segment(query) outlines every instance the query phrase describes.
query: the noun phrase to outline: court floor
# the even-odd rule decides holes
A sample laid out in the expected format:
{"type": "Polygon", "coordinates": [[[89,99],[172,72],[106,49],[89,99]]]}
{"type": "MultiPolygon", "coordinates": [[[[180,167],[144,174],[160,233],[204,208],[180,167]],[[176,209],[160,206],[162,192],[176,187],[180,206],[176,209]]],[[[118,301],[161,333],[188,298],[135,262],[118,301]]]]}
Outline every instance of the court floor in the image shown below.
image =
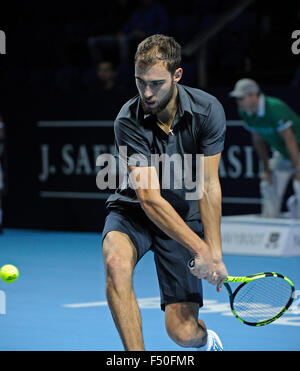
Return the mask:
{"type": "MultiPolygon", "coordinates": [[[[87,350],[118,351],[123,349],[106,303],[104,273],[100,234],[29,231],[7,229],[0,237],[0,265],[13,264],[20,269],[20,278],[15,283],[9,284],[0,281],[0,350],[49,350],[82,351],[87,350]]],[[[204,283],[204,292],[205,304],[200,313],[200,318],[204,320],[207,326],[218,333],[224,345],[224,350],[234,351],[271,350],[300,350],[300,299],[300,257],[284,258],[257,257],[225,255],[224,260],[230,275],[243,275],[265,271],[273,271],[285,274],[294,282],[297,296],[295,305],[283,317],[273,324],[257,328],[244,325],[234,318],[231,313],[225,288],[219,293],[209,284],[204,283]]],[[[164,314],[159,307],[159,292],[152,252],[149,252],[138,265],[134,277],[134,287],[141,309],[143,325],[143,332],[146,350],[153,351],[165,351],[194,350],[180,348],[168,338],[164,325],[164,314]]]]}

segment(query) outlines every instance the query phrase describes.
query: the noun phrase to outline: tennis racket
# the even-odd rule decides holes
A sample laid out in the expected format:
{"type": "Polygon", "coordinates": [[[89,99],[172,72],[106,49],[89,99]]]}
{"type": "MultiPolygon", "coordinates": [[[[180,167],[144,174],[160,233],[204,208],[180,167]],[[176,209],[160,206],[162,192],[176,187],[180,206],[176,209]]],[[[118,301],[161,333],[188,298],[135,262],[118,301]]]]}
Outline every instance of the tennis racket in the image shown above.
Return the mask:
{"type": "MultiPolygon", "coordinates": [[[[276,320],[284,314],[291,305],[294,299],[295,293],[294,285],[290,279],[281,274],[273,272],[264,272],[261,273],[238,277],[232,276],[228,276],[224,283],[229,295],[231,311],[238,320],[247,325],[254,326],[261,326],[266,325],[276,320]],[[233,291],[229,283],[237,283],[240,285],[233,291]]],[[[190,269],[194,269],[194,258],[187,263],[190,269]]]]}

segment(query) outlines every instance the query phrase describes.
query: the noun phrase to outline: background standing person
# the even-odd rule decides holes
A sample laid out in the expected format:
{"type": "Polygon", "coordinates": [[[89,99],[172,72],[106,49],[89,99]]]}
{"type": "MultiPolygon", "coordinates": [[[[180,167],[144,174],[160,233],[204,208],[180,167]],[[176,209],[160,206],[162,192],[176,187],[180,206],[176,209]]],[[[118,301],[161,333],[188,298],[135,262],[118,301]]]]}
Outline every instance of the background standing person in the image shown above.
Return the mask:
{"type": "Polygon", "coordinates": [[[221,207],[221,191],[218,174],[219,163],[224,144],[226,121],[223,108],[216,98],[200,90],[187,87],[179,84],[183,71],[181,67],[181,46],[171,37],[157,34],[147,38],[139,44],[135,57],[135,78],[139,94],[124,105],[116,118],[114,126],[116,144],[121,162],[129,172],[131,185],[119,188],[107,201],[108,213],[102,235],[104,257],[106,272],[106,294],[110,309],[125,350],[144,350],[141,316],[132,286],[132,278],[135,266],[145,253],[152,249],[154,255],[161,295],[161,309],[165,311],[166,330],[173,341],[184,347],[194,347],[206,350],[222,350],[222,344],[216,333],[206,329],[205,324],[198,317],[199,308],[203,305],[201,278],[216,286],[219,291],[223,282],[227,276],[227,271],[222,259],[220,229],[221,207]],[[202,154],[204,158],[203,176],[204,184],[199,184],[200,165],[193,161],[191,166],[193,179],[197,179],[196,189],[204,187],[203,196],[189,200],[186,194],[192,190],[184,185],[175,188],[175,180],[179,178],[175,169],[179,161],[187,154],[193,155],[202,154]],[[153,163],[152,154],[165,155],[165,159],[177,154],[177,159],[171,167],[161,162],[161,172],[153,163]],[[193,257],[195,261],[195,268],[192,275],[186,263],[193,257]],[[170,187],[164,187],[162,174],[170,178],[170,187]],[[127,156],[121,155],[121,147],[127,151],[127,156]]]}
{"type": "Polygon", "coordinates": [[[248,79],[241,79],[235,85],[234,89],[229,96],[236,98],[239,115],[245,124],[245,128],[251,132],[253,145],[263,165],[263,171],[260,183],[260,188],[262,199],[262,214],[264,217],[275,218],[279,216],[282,202],[286,188],[291,177],[293,177],[293,183],[294,195],[288,199],[287,204],[290,214],[292,218],[300,218],[300,156],[299,152],[300,144],[300,117],[287,105],[280,99],[263,94],[259,86],[254,80],[248,79]],[[272,158],[270,160],[269,149],[273,152],[272,158]]]}

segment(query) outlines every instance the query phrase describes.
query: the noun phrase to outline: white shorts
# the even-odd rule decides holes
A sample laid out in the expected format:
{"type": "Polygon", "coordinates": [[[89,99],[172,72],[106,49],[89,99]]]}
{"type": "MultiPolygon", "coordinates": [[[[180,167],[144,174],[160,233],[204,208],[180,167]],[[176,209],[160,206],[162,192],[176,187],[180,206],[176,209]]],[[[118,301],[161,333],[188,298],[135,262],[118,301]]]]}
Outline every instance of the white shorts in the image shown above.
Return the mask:
{"type": "MultiPolygon", "coordinates": [[[[292,166],[291,161],[282,157],[280,153],[275,151],[272,157],[269,162],[269,166],[273,174],[273,184],[269,184],[269,182],[263,179],[260,183],[260,187],[262,198],[262,212],[263,216],[268,217],[278,217],[280,213],[282,201],[289,182],[293,174],[293,170],[292,166]]],[[[295,192],[296,185],[295,181],[293,182],[295,195],[297,200],[299,199],[299,192],[295,192]]]]}
{"type": "MultiPolygon", "coordinates": [[[[278,151],[274,151],[272,157],[269,161],[269,166],[272,171],[281,171],[289,173],[289,171],[291,176],[292,174],[292,165],[290,159],[287,159],[282,156],[278,151]]],[[[300,160],[300,155],[299,158],[300,160]]]]}

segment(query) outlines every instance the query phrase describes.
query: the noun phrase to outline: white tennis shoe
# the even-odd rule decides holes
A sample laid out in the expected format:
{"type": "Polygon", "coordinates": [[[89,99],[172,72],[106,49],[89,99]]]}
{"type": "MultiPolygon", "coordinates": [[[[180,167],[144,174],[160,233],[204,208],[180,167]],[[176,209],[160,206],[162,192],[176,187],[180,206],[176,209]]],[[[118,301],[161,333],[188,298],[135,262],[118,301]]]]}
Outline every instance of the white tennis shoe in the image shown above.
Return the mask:
{"type": "Polygon", "coordinates": [[[211,330],[207,330],[207,342],[205,346],[198,348],[197,349],[197,350],[202,351],[223,351],[223,346],[221,341],[219,337],[215,332],[211,330]]]}

